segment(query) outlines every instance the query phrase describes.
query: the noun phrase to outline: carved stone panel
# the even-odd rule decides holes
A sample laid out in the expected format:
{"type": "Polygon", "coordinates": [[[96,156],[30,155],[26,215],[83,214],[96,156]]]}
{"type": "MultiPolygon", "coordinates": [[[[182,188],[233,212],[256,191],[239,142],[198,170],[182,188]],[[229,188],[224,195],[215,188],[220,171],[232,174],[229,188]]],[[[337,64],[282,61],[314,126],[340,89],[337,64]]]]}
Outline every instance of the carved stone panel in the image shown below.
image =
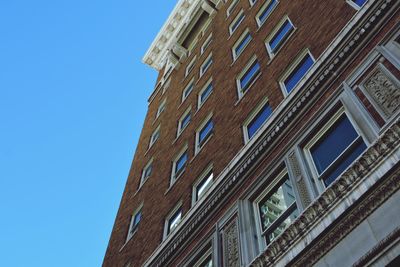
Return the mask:
{"type": "Polygon", "coordinates": [[[236,219],[231,222],[231,223],[224,227],[223,232],[222,239],[223,237],[223,246],[224,266],[227,267],[239,267],[240,265],[240,258],[239,239],[237,219],[236,219]]]}
{"type": "Polygon", "coordinates": [[[303,206],[306,207],[310,204],[311,204],[311,200],[307,187],[306,182],[302,174],[298,160],[294,152],[289,155],[288,159],[289,163],[289,167],[291,168],[293,175],[294,175],[298,190],[303,206]]]}
{"type": "Polygon", "coordinates": [[[380,68],[376,68],[372,73],[362,84],[366,92],[374,103],[382,112],[387,119],[391,117],[398,110],[400,106],[400,93],[399,82],[394,77],[390,77],[387,73],[380,68]]]}

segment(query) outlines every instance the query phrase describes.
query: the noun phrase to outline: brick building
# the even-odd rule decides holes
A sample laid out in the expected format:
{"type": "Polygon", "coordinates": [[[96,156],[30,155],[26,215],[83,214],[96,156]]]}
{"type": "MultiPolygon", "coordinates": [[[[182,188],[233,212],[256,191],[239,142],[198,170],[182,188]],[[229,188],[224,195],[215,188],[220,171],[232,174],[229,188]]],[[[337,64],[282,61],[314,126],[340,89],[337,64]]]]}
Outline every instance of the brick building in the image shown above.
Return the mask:
{"type": "Polygon", "coordinates": [[[392,0],[180,0],[144,57],[144,62],[159,71],[155,88],[149,99],[148,111],[104,260],[103,267],[165,266],[400,266],[400,120],[400,1],[392,0]]]}

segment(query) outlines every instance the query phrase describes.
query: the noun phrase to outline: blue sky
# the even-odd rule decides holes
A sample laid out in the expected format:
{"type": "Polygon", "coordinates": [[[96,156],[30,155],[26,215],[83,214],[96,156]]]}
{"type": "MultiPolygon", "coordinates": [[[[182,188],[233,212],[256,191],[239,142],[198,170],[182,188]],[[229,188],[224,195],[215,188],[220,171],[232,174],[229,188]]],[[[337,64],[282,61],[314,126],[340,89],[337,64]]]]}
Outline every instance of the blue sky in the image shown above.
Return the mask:
{"type": "Polygon", "coordinates": [[[142,63],[141,59],[175,4],[175,0],[140,1],[136,0],[60,0],[56,1],[44,0],[2,0],[0,6],[0,266],[24,267],[31,266],[45,267],[49,266],[88,267],[101,265],[147,108],[147,99],[153,88],[157,72],[142,63]]]}

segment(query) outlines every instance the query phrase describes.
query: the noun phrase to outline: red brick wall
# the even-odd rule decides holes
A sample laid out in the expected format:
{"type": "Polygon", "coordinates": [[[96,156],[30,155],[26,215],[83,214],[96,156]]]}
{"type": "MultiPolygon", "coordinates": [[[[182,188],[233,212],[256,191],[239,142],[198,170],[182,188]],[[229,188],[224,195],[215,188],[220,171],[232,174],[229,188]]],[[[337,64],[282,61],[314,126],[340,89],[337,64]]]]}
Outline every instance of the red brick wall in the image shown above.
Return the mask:
{"type": "MultiPolygon", "coordinates": [[[[203,38],[196,46],[191,56],[185,60],[179,70],[172,72],[170,86],[162,97],[160,90],[150,104],[112,233],[103,266],[123,266],[128,260],[132,260],[132,266],[140,266],[148,258],[161,242],[165,217],[179,201],[183,200],[183,213],[187,213],[191,206],[191,186],[209,162],[214,162],[214,171],[217,176],[244,145],[242,129],[242,124],[256,105],[267,95],[273,110],[282,102],[283,95],[277,81],[287,67],[302,49],[309,48],[314,57],[318,58],[334,38],[356,12],[345,0],[313,1],[308,0],[290,1],[281,1],[264,25],[259,30],[255,20],[255,16],[264,2],[260,0],[250,9],[248,0],[241,0],[239,5],[227,20],[226,13],[229,3],[219,10],[203,38]],[[271,62],[265,48],[264,40],[286,13],[297,29],[295,33],[271,62]],[[261,65],[262,75],[239,102],[237,92],[235,78],[255,53],[261,65]],[[212,112],[215,129],[213,136],[198,155],[194,158],[195,130],[210,112],[212,112]],[[166,194],[170,181],[172,160],[186,143],[188,143],[189,163],[184,173],[177,181],[171,190],[166,194]],[[250,30],[253,40],[233,65],[231,48],[247,26],[250,30]],[[127,235],[131,214],[143,202],[143,217],[137,232],[120,252],[127,235]],[[214,91],[201,109],[197,112],[197,94],[212,74],[214,91]],[[192,106],[192,121],[176,141],[177,121],[190,105],[192,106]],[[228,27],[242,6],[247,17],[233,35],[229,37],[228,27]],[[142,169],[153,156],[153,174],[137,193],[142,169]],[[204,76],[199,79],[199,67],[212,50],[213,64],[204,76]],[[194,76],[196,83],[195,88],[186,101],[181,104],[182,91],[194,76]],[[147,151],[151,134],[161,122],[161,138],[147,151]],[[205,53],[200,56],[200,47],[211,31],[213,35],[213,41],[205,53]],[[185,67],[197,53],[196,65],[189,77],[184,78],[185,67]],[[166,110],[157,121],[154,121],[159,104],[167,97],[166,110]]],[[[267,164],[280,153],[285,144],[281,144],[265,159],[263,164],[267,164]]],[[[311,112],[316,112],[330,95],[328,91],[311,112]]],[[[209,225],[213,225],[219,216],[223,214],[229,206],[225,206],[209,225]]],[[[291,130],[294,134],[301,129],[302,124],[291,130]]],[[[371,43],[369,50],[377,44],[371,43]]],[[[367,53],[363,52],[358,61],[367,53]]],[[[253,182],[249,178],[248,185],[253,182]]]]}

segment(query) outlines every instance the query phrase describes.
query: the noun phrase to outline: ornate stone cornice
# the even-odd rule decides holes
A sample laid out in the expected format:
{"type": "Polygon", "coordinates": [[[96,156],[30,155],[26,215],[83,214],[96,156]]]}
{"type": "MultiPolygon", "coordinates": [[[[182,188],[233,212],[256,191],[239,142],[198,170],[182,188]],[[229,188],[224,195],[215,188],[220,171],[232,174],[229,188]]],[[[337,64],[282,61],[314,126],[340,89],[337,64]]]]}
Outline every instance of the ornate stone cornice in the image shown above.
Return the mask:
{"type": "MultiPolygon", "coordinates": [[[[284,107],[270,125],[263,129],[261,135],[252,139],[258,139],[251,143],[251,148],[243,155],[239,159],[235,158],[233,166],[229,166],[228,170],[224,171],[217,180],[224,181],[218,184],[203,203],[190,212],[178,228],[153,254],[143,266],[165,266],[190,240],[213,213],[217,211],[224,201],[247,176],[246,175],[259,159],[263,155],[273,148],[273,145],[302,113],[314,103],[337,75],[353,57],[370,35],[376,31],[379,24],[384,22],[385,16],[398,7],[400,2],[393,0],[378,0],[369,2],[363,11],[351,25],[350,29],[340,42],[336,43],[314,68],[318,69],[310,72],[312,73],[305,84],[292,93],[290,98],[284,107]]],[[[313,223],[311,219],[315,219],[330,205],[331,201],[335,201],[336,190],[351,190],[351,183],[359,179],[358,175],[369,168],[367,163],[376,163],[380,156],[385,156],[380,153],[386,145],[390,147],[400,139],[400,127],[398,121],[381,140],[385,140],[381,146],[376,144],[365,153],[342,178],[337,181],[319,197],[310,210],[285,231],[276,241],[271,244],[265,254],[254,261],[255,266],[265,266],[266,263],[270,264],[283,253],[282,249],[287,248],[299,235],[294,234],[305,230],[303,225],[309,225],[313,223]],[[371,160],[375,154],[375,161],[371,160]]]]}
{"type": "Polygon", "coordinates": [[[143,58],[143,62],[160,71],[164,65],[170,49],[172,49],[173,45],[176,40],[176,38],[189,22],[193,13],[196,9],[204,0],[180,0],[177,4],[167,20],[153,42],[143,58]]]}

